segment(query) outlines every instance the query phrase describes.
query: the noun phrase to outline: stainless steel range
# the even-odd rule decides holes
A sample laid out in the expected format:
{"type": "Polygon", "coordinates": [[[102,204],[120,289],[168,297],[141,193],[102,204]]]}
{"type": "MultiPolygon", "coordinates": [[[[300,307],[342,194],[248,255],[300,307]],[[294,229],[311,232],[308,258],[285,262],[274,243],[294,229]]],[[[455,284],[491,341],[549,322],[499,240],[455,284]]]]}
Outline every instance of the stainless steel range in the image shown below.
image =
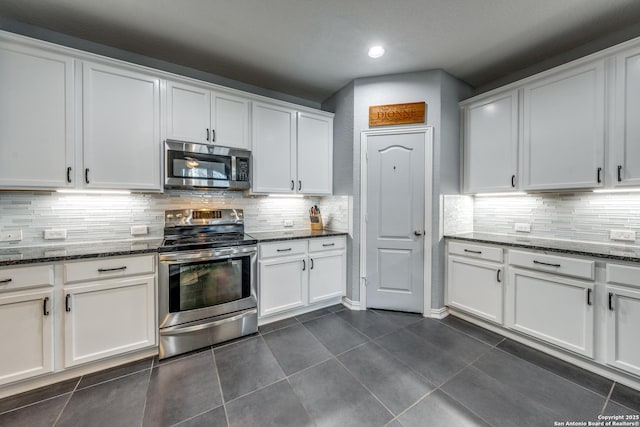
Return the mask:
{"type": "Polygon", "coordinates": [[[165,358],[249,334],[257,332],[256,264],[257,250],[257,241],[244,233],[244,217],[242,209],[222,209],[218,210],[177,210],[165,211],[165,240],[159,251],[159,309],[160,359],[165,358]]]}

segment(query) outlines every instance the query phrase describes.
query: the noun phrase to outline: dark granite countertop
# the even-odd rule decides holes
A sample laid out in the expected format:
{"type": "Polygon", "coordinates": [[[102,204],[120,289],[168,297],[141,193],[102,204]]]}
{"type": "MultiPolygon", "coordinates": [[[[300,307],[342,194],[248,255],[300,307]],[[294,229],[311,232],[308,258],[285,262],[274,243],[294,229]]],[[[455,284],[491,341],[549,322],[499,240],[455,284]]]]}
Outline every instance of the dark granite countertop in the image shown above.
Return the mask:
{"type": "Polygon", "coordinates": [[[640,246],[634,245],[624,245],[614,244],[565,241],[532,237],[486,233],[469,232],[444,236],[450,239],[481,243],[498,244],[512,247],[548,251],[567,254],[587,256],[619,261],[640,262],[640,246]]]}
{"type": "Polygon", "coordinates": [[[247,234],[251,236],[260,242],[281,241],[302,239],[337,236],[347,235],[348,233],[343,231],[321,230],[302,229],[300,230],[283,230],[277,231],[255,232],[248,232],[247,234]]]}
{"type": "Polygon", "coordinates": [[[21,247],[11,247],[0,248],[0,267],[5,266],[34,263],[56,262],[80,259],[132,255],[157,252],[158,247],[162,244],[163,239],[144,239],[146,240],[114,241],[52,245],[21,247]]]}

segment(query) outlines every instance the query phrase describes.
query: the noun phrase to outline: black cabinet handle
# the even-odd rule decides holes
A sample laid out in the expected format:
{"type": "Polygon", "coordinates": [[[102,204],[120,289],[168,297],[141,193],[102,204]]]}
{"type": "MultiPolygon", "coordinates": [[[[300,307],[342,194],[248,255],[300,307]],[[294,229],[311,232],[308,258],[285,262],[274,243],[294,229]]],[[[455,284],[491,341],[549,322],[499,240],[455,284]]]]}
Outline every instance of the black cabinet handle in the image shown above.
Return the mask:
{"type": "Polygon", "coordinates": [[[125,266],[121,266],[123,267],[111,268],[103,269],[105,268],[99,268],[97,271],[101,273],[104,272],[121,271],[126,270],[127,267],[125,266]]]}
{"type": "Polygon", "coordinates": [[[295,185],[294,180],[291,180],[291,191],[293,191],[295,187],[295,185]]]}
{"type": "Polygon", "coordinates": [[[600,167],[598,167],[597,170],[597,183],[601,183],[602,182],[601,177],[602,168],[600,167]]]}
{"type": "Polygon", "coordinates": [[[481,251],[476,251],[472,250],[464,249],[464,252],[477,254],[481,254],[483,252],[481,251]]]}
{"type": "Polygon", "coordinates": [[[302,185],[301,180],[298,180],[298,191],[301,191],[301,187],[302,185]]]}
{"type": "Polygon", "coordinates": [[[67,183],[71,183],[71,175],[72,167],[67,167],[66,177],[67,179],[67,183]]]}
{"type": "Polygon", "coordinates": [[[588,288],[590,289],[587,289],[587,304],[591,306],[592,304],[592,289],[588,288]]]}
{"type": "Polygon", "coordinates": [[[87,184],[91,183],[89,181],[89,168],[86,168],[85,171],[85,183],[87,184]]]}
{"type": "Polygon", "coordinates": [[[335,243],[326,243],[321,246],[325,247],[328,247],[335,246],[335,243]]]}
{"type": "Polygon", "coordinates": [[[206,128],[206,140],[209,141],[210,139],[210,132],[209,128],[206,128]]]}
{"type": "Polygon", "coordinates": [[[310,269],[311,271],[314,267],[314,263],[313,259],[310,259],[310,269]]]}
{"type": "Polygon", "coordinates": [[[45,297],[43,303],[43,314],[44,316],[48,316],[50,313],[48,309],[48,307],[49,297],[45,297]]]}
{"type": "Polygon", "coordinates": [[[533,263],[536,264],[548,266],[554,267],[558,268],[562,266],[559,264],[555,264],[542,262],[535,260],[534,259],[533,263]]]}
{"type": "Polygon", "coordinates": [[[302,260],[303,266],[302,271],[305,271],[306,269],[306,264],[305,260],[302,260]]]}
{"type": "Polygon", "coordinates": [[[216,136],[215,129],[211,129],[211,142],[215,142],[216,136]]]}
{"type": "Polygon", "coordinates": [[[613,303],[613,298],[614,294],[610,292],[608,294],[608,307],[610,311],[612,311],[614,310],[613,303]]]}
{"type": "Polygon", "coordinates": [[[71,308],[70,303],[71,294],[67,294],[65,298],[65,311],[67,312],[71,312],[71,308]]]}
{"type": "Polygon", "coordinates": [[[622,182],[622,177],[621,173],[622,169],[622,165],[618,165],[617,170],[617,178],[618,182],[622,182]]]}
{"type": "Polygon", "coordinates": [[[292,250],[292,248],[288,248],[284,249],[277,249],[277,252],[287,252],[292,250]]]}
{"type": "Polygon", "coordinates": [[[497,276],[496,278],[498,283],[501,283],[501,277],[500,279],[501,269],[498,269],[497,272],[497,276]]]}
{"type": "Polygon", "coordinates": [[[13,280],[10,278],[8,279],[0,280],[0,284],[7,284],[11,282],[13,280]]]}
{"type": "Polygon", "coordinates": [[[512,188],[515,188],[515,180],[516,176],[514,175],[512,175],[511,180],[511,184],[512,188]]]}

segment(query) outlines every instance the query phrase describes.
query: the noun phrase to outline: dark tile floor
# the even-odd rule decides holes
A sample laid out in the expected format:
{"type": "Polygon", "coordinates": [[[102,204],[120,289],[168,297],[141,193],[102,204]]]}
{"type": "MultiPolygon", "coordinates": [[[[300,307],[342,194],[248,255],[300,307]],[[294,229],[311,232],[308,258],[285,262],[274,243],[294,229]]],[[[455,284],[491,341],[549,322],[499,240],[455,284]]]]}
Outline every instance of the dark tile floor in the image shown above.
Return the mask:
{"type": "Polygon", "coordinates": [[[640,411],[640,393],[451,316],[439,321],[404,313],[377,311],[353,312],[335,306],[261,327],[258,334],[227,344],[166,360],[147,359],[0,400],[0,426],[308,426],[461,426],[465,425],[522,426],[553,426],[555,421],[596,421],[599,415],[638,415],[640,411]]]}

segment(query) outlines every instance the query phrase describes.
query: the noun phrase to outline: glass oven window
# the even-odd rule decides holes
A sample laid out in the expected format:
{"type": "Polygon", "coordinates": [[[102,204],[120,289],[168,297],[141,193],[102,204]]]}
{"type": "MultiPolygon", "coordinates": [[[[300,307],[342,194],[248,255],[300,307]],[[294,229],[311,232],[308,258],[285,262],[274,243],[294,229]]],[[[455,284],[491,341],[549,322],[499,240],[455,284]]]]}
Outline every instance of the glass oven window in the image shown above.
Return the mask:
{"type": "Polygon", "coordinates": [[[222,180],[231,180],[231,157],[204,155],[193,153],[187,153],[175,151],[169,151],[168,156],[169,176],[177,178],[205,179],[222,180]]]}
{"type": "Polygon", "coordinates": [[[209,307],[245,298],[250,296],[250,257],[246,257],[170,265],[170,279],[169,312],[175,312],[185,311],[209,307]]]}

